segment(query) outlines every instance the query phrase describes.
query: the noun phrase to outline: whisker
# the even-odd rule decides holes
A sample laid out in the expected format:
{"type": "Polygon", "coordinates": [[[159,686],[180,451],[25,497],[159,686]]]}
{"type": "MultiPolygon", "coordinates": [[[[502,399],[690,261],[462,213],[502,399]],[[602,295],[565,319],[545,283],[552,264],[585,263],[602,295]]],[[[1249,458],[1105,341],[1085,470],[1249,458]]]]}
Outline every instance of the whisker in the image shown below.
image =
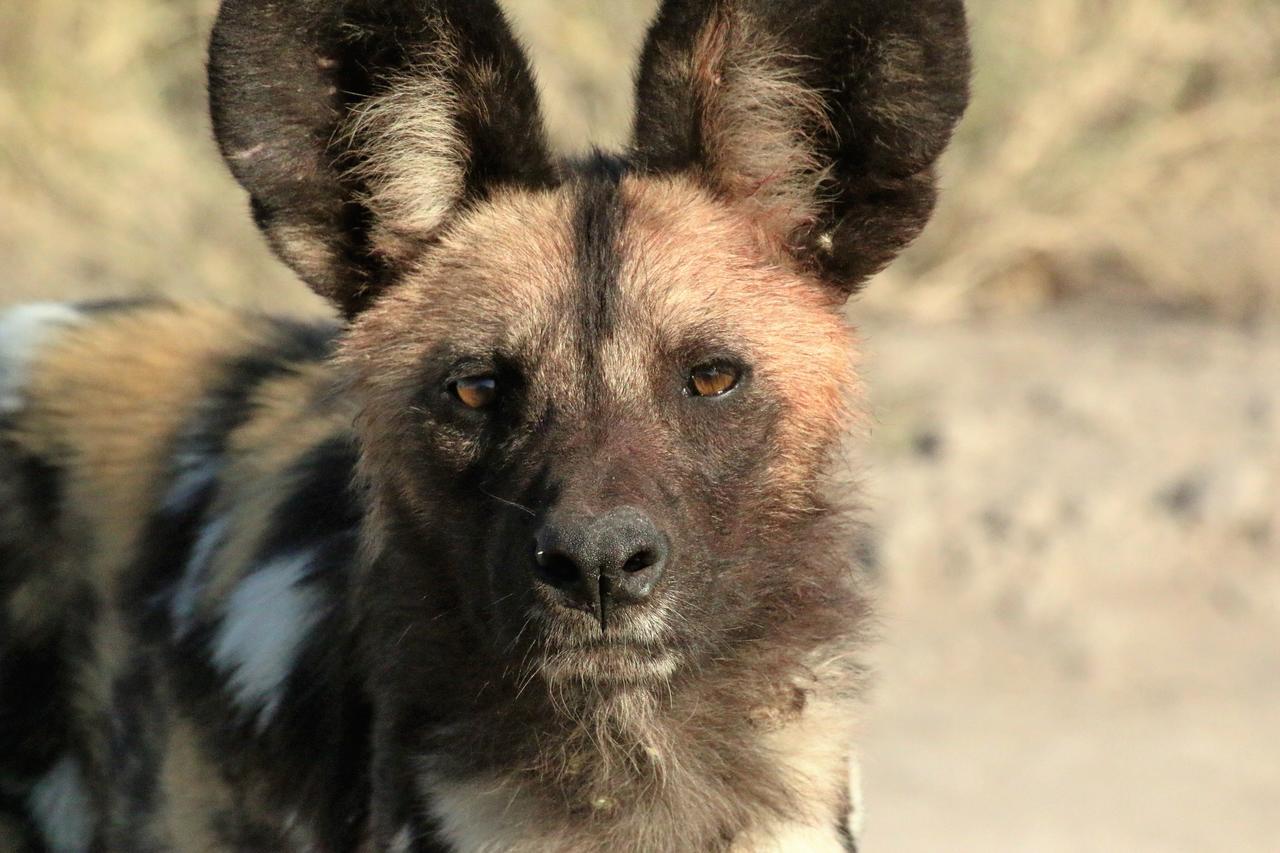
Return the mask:
{"type": "Polygon", "coordinates": [[[481,493],[501,503],[519,510],[531,516],[536,517],[536,513],[531,509],[519,503],[503,498],[492,493],[482,487],[477,487],[481,493]]]}

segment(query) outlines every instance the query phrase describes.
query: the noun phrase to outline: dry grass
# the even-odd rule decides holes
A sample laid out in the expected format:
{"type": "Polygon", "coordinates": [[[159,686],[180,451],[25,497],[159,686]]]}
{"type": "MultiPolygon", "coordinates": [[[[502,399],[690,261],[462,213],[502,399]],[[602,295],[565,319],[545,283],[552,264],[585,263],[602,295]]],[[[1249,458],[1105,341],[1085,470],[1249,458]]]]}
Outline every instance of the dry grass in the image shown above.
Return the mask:
{"type": "Polygon", "coordinates": [[[948,166],[945,204],[922,242],[870,297],[875,302],[927,316],[1019,309],[1082,293],[1198,311],[1230,318],[1280,317],[1280,6],[1267,0],[971,0],[978,65],[975,102],[948,166]]]}
{"type": "MultiPolygon", "coordinates": [[[[979,60],[976,103],[946,171],[950,191],[938,220],[908,258],[867,292],[871,306],[927,318],[1022,309],[1083,294],[1196,310],[1234,319],[1280,314],[1280,10],[1268,0],[970,0],[979,60]]],[[[0,0],[0,298],[139,292],[219,294],[235,302],[309,309],[317,304],[263,250],[208,137],[201,87],[203,40],[216,0],[0,0]]],[[[561,147],[581,150],[590,140],[615,144],[626,134],[629,67],[653,1],[601,4],[584,0],[513,0],[508,4],[538,63],[554,137],[561,147]]]]}
{"type": "Polygon", "coordinates": [[[0,0],[0,251],[0,286],[6,296],[92,295],[158,291],[185,295],[218,293],[228,300],[286,306],[307,304],[304,290],[268,255],[247,217],[246,204],[220,162],[209,134],[202,98],[204,32],[216,7],[214,0],[159,2],[155,0],[104,0],[100,2],[0,0]]]}

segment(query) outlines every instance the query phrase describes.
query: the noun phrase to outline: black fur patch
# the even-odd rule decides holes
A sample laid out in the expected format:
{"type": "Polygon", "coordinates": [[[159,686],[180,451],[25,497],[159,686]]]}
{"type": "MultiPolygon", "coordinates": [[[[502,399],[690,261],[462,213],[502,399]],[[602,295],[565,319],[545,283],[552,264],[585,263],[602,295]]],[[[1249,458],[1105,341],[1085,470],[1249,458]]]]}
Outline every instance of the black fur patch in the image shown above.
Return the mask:
{"type": "Polygon", "coordinates": [[[7,643],[0,652],[0,777],[32,781],[55,763],[66,748],[71,732],[67,704],[70,694],[72,675],[59,638],[55,636],[35,644],[23,642],[7,643]]]}
{"type": "Polygon", "coordinates": [[[0,784],[0,834],[7,830],[11,835],[16,846],[5,853],[46,853],[44,846],[38,839],[38,832],[30,819],[25,798],[14,792],[7,790],[0,784]]]}
{"type": "Polygon", "coordinates": [[[189,560],[202,528],[209,522],[208,511],[219,490],[218,476],[230,436],[253,416],[253,393],[267,380],[293,372],[299,364],[322,362],[331,353],[336,330],[332,325],[271,320],[278,337],[254,352],[232,360],[224,367],[221,379],[203,399],[198,413],[178,438],[171,456],[174,462],[165,491],[169,500],[158,507],[148,520],[134,567],[127,576],[123,596],[125,609],[146,637],[170,629],[168,598],[189,560]],[[181,502],[172,500],[174,488],[185,481],[191,486],[181,502]]]}
{"type": "Polygon", "coordinates": [[[162,594],[171,589],[181,575],[191,555],[207,512],[217,490],[216,480],[210,478],[179,507],[160,508],[148,519],[133,568],[127,576],[123,598],[124,610],[144,636],[155,637],[170,627],[167,597],[162,594]]]}
{"type": "Polygon", "coordinates": [[[113,778],[111,787],[112,813],[128,817],[114,822],[109,829],[109,849],[137,851],[141,853],[161,853],[163,840],[152,837],[149,826],[160,804],[159,773],[164,757],[164,734],[169,723],[169,712],[159,697],[154,661],[146,653],[138,653],[112,685],[112,704],[108,746],[113,778]]]}
{"type": "Polygon", "coordinates": [[[97,613],[96,603],[87,589],[81,589],[66,610],[69,616],[46,630],[41,638],[25,639],[16,637],[0,612],[0,780],[34,781],[75,745],[72,698],[76,687],[76,667],[88,658],[89,634],[97,613]]]}
{"type": "Polygon", "coordinates": [[[57,520],[61,506],[63,473],[60,468],[45,458],[29,454],[21,454],[16,461],[16,466],[22,491],[22,498],[33,520],[45,527],[52,527],[57,520]]]}
{"type": "Polygon", "coordinates": [[[590,355],[596,344],[610,333],[616,318],[619,274],[621,262],[619,241],[627,213],[619,192],[619,183],[625,168],[621,160],[597,153],[582,165],[578,179],[578,187],[572,232],[574,241],[575,265],[580,298],[579,313],[583,327],[586,355],[590,355]]]}
{"type": "Polygon", "coordinates": [[[315,546],[319,542],[329,543],[333,561],[337,563],[353,558],[354,538],[363,515],[362,508],[352,490],[357,451],[348,436],[339,434],[315,446],[297,463],[290,479],[299,485],[279,504],[259,558],[263,562],[280,554],[315,546]],[[343,547],[333,540],[335,536],[344,538],[349,547],[343,547]]]}
{"type": "MultiPolygon", "coordinates": [[[[3,475],[11,480],[0,488],[1,499],[14,500],[19,505],[8,509],[21,513],[22,517],[45,528],[51,527],[57,520],[61,508],[64,473],[59,466],[47,458],[29,453],[12,440],[11,436],[14,426],[9,418],[0,418],[0,459],[4,461],[3,475]]],[[[0,562],[0,575],[3,575],[3,562],[0,562]]]]}

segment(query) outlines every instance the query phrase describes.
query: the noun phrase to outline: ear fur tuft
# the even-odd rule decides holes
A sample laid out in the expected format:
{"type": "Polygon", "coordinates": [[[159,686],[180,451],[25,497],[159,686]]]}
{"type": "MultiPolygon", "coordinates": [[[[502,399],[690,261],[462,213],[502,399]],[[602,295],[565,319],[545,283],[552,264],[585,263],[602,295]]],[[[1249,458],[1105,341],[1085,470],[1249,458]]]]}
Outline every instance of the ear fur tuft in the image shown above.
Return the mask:
{"type": "Polygon", "coordinates": [[[406,259],[438,236],[462,205],[505,184],[545,185],[555,180],[528,63],[494,0],[303,0],[224,0],[211,38],[209,60],[210,101],[215,135],[233,173],[250,194],[255,218],[275,250],[310,285],[349,315],[359,312],[396,275],[406,259]]]}
{"type": "Polygon", "coordinates": [[[638,77],[634,154],[643,167],[653,171],[689,171],[758,222],[787,255],[849,293],[885,265],[918,234],[931,214],[936,194],[933,170],[967,104],[970,60],[963,0],[819,0],[801,5],[768,0],[666,0],[648,36],[638,77]]]}

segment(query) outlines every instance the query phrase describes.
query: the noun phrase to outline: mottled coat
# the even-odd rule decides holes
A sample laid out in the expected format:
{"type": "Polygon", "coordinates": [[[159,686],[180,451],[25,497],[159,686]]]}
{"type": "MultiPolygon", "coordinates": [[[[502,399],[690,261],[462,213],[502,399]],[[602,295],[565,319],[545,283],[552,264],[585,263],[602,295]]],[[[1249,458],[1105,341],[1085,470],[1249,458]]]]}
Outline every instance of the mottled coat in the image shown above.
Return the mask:
{"type": "Polygon", "coordinates": [[[0,844],[31,850],[811,851],[853,849],[855,826],[851,733],[868,608],[855,563],[856,535],[830,483],[859,405],[854,338],[841,304],[922,229],[935,202],[934,166],[967,102],[968,48],[961,0],[853,0],[796,5],[756,0],[667,0],[647,38],[638,74],[636,132],[627,152],[562,161],[547,151],[528,65],[498,11],[488,0],[225,0],[210,45],[210,91],[217,139],[272,247],[343,315],[340,322],[307,322],[166,301],[22,306],[0,316],[0,844]]]}

